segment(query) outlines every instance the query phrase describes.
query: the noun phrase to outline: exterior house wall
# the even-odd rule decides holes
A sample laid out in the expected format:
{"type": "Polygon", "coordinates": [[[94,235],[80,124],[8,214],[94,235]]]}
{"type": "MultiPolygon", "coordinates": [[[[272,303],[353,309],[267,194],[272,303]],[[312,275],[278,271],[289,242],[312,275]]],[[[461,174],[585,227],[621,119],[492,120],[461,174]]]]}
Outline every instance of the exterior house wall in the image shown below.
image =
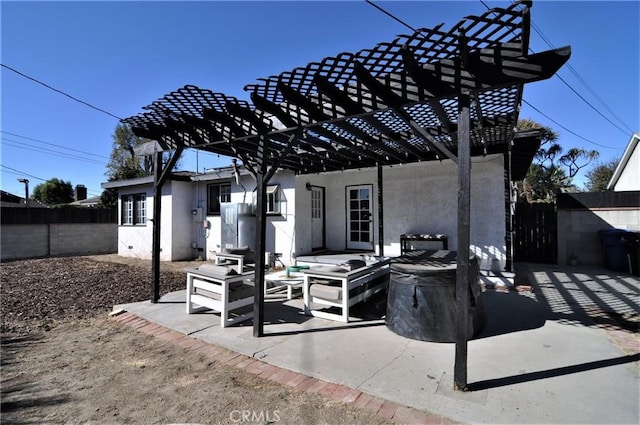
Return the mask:
{"type": "Polygon", "coordinates": [[[633,191],[640,190],[640,144],[636,143],[626,165],[622,171],[613,189],[615,191],[633,191]]]}
{"type": "MultiPolygon", "coordinates": [[[[386,256],[400,255],[399,237],[404,233],[439,233],[449,235],[449,249],[457,250],[457,166],[448,160],[383,168],[384,252],[386,256]]],[[[502,154],[472,160],[471,184],[471,249],[480,259],[481,269],[503,270],[506,261],[505,226],[504,171],[502,154]]],[[[377,190],[377,169],[366,169],[316,175],[304,175],[297,178],[296,186],[299,193],[296,243],[297,249],[302,253],[311,251],[310,214],[311,192],[304,190],[306,183],[325,187],[326,197],[326,240],[328,249],[343,250],[346,246],[346,187],[353,185],[372,185],[373,209],[374,246],[378,243],[377,190]]]]}
{"type": "MultiPolygon", "coordinates": [[[[288,264],[292,263],[292,255],[294,251],[294,236],[296,205],[295,182],[293,173],[285,172],[278,172],[272,178],[268,185],[280,185],[280,208],[281,214],[267,216],[266,229],[266,252],[278,253],[282,254],[282,260],[288,264]]],[[[222,221],[219,215],[206,215],[207,184],[229,182],[231,186],[231,202],[238,204],[254,204],[256,182],[250,175],[241,175],[239,185],[234,179],[218,180],[204,180],[196,182],[194,186],[197,207],[203,208],[208,226],[205,230],[203,225],[198,230],[198,243],[203,245],[207,259],[213,259],[216,252],[222,251],[222,221]]],[[[247,244],[255,249],[255,215],[251,215],[244,220],[242,224],[243,228],[238,231],[244,233],[244,239],[248,240],[247,244]]]]}
{"type": "Polygon", "coordinates": [[[149,221],[153,207],[153,200],[152,188],[148,185],[143,186],[138,186],[123,188],[119,190],[118,208],[118,255],[125,257],[132,257],[144,259],[151,259],[152,227],[152,222],[149,221]],[[121,197],[124,195],[139,194],[142,193],[146,194],[147,200],[146,209],[147,207],[147,223],[134,226],[126,225],[122,225],[122,202],[121,197]]]}
{"type": "MultiPolygon", "coordinates": [[[[277,172],[268,184],[280,186],[280,214],[267,216],[266,239],[266,251],[282,254],[281,258],[285,264],[293,263],[296,254],[311,253],[311,193],[306,184],[325,187],[325,246],[331,250],[344,250],[347,246],[346,199],[347,187],[355,185],[371,186],[373,239],[375,247],[378,243],[377,168],[334,173],[295,176],[289,172],[277,172]]],[[[399,236],[404,233],[441,233],[449,236],[449,248],[455,250],[457,242],[457,166],[448,160],[383,168],[384,214],[384,254],[388,256],[400,255],[399,236]]],[[[207,175],[199,175],[195,182],[168,181],[163,188],[161,239],[161,261],[190,259],[201,255],[210,260],[222,247],[221,219],[219,215],[207,215],[207,184],[229,182],[231,186],[231,203],[254,204],[256,183],[250,175],[241,175],[239,185],[234,178],[219,178],[213,173],[210,180],[207,175]],[[191,211],[201,207],[203,214],[194,216],[191,211]]],[[[478,256],[483,269],[502,270],[506,261],[504,204],[503,155],[494,155],[472,160],[471,227],[471,250],[478,256]]],[[[147,225],[119,226],[118,255],[150,259],[152,248],[152,225],[153,203],[152,184],[120,188],[120,195],[145,193],[147,197],[147,225]]],[[[255,247],[255,216],[249,216],[239,231],[247,235],[242,243],[255,247]]]]}
{"type": "MultiPolygon", "coordinates": [[[[184,260],[190,258],[191,253],[184,255],[184,249],[177,244],[184,243],[185,214],[174,214],[174,204],[184,202],[183,192],[190,192],[189,186],[177,186],[175,181],[169,181],[162,187],[162,201],[160,235],[160,261],[167,261],[184,260]]],[[[118,255],[125,257],[135,257],[150,260],[152,255],[153,231],[153,186],[149,184],[137,186],[121,188],[118,201],[118,223],[122,223],[122,196],[143,193],[147,196],[147,222],[143,225],[118,225],[118,255]]],[[[191,218],[191,210],[190,206],[188,213],[191,218]]],[[[190,235],[191,226],[187,235],[190,235]]],[[[187,247],[191,247],[189,241],[187,247]]],[[[177,207],[182,211],[182,207],[177,207]]]]}

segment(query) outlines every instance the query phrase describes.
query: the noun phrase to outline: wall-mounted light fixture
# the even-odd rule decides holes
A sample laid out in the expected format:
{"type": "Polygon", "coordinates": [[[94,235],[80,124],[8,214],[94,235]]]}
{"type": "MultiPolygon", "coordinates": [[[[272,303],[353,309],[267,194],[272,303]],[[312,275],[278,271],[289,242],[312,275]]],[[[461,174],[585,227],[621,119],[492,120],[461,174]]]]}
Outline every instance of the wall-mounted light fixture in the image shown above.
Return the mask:
{"type": "Polygon", "coordinates": [[[312,190],[312,186],[310,182],[306,182],[305,186],[308,191],[311,191],[312,190]]]}

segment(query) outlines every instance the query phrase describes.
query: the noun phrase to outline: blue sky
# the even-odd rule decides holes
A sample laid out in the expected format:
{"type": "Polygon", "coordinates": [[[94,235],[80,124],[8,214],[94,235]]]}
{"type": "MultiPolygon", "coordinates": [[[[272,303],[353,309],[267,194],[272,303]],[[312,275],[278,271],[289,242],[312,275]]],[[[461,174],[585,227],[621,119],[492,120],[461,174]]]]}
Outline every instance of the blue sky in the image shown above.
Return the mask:
{"type": "MultiPolygon", "coordinates": [[[[143,106],[188,83],[248,100],[242,87],[259,79],[346,51],[356,51],[393,38],[410,30],[362,0],[326,2],[25,2],[1,1],[1,63],[117,116],[126,117],[140,113],[143,106]]],[[[536,1],[531,10],[533,23],[555,47],[572,45],[571,65],[579,77],[563,67],[559,75],[588,102],[584,101],[557,77],[525,86],[524,99],[545,115],[524,103],[519,118],[531,118],[558,131],[562,146],[599,150],[601,162],[621,155],[633,131],[640,131],[639,70],[640,58],[640,2],[536,1]],[[599,115],[594,107],[616,125],[599,115]]],[[[53,177],[87,186],[90,196],[100,194],[117,120],[2,67],[1,72],[1,189],[23,196],[25,186],[16,179],[29,178],[31,187],[53,177]]],[[[443,22],[448,29],[465,16],[482,14],[486,9],[481,1],[430,2],[381,2],[376,3],[413,27],[432,27],[443,22]]],[[[188,153],[182,161],[182,169],[192,170],[227,165],[230,160],[206,153],[188,153]]],[[[537,53],[551,48],[532,28],[530,48],[537,53]]],[[[488,7],[507,6],[507,2],[483,1],[488,7]]]]}

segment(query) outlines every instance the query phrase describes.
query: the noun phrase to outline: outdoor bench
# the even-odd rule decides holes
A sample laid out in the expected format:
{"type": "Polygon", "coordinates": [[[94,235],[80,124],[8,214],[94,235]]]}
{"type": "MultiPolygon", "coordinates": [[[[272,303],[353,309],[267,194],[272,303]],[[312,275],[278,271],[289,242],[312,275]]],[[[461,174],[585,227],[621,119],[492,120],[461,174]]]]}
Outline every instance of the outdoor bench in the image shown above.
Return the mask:
{"type": "Polygon", "coordinates": [[[301,271],[304,277],[303,289],[304,314],[349,323],[349,311],[350,307],[369,298],[375,294],[387,288],[389,276],[389,258],[374,263],[361,266],[352,270],[343,265],[335,266],[324,265],[311,267],[310,269],[301,271]],[[340,314],[333,313],[321,310],[328,307],[336,307],[342,310],[340,314]],[[313,303],[322,307],[314,308],[313,303]]]}

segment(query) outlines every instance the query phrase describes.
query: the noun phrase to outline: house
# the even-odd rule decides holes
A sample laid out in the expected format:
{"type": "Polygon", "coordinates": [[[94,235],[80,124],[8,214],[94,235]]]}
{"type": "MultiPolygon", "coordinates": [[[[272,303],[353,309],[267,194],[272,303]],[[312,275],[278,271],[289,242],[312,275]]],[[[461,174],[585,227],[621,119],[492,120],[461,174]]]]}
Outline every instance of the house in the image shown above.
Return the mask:
{"type": "Polygon", "coordinates": [[[640,133],[634,133],[629,142],[618,165],[615,170],[607,187],[608,190],[619,191],[629,191],[640,190],[640,149],[639,145],[640,137],[640,133]]]}
{"type": "MultiPolygon", "coordinates": [[[[457,249],[457,166],[449,159],[443,160],[381,167],[382,180],[378,179],[377,167],[312,174],[296,174],[290,171],[277,171],[267,186],[267,211],[266,252],[277,253],[284,264],[294,264],[296,256],[324,250],[382,252],[387,256],[400,255],[400,235],[410,233],[448,235],[450,249],[457,249]],[[382,207],[382,227],[378,213],[378,207],[382,207]]],[[[204,173],[174,172],[162,189],[161,261],[172,261],[198,258],[211,259],[222,249],[240,246],[255,248],[255,180],[245,167],[235,165],[209,170],[204,173]]],[[[512,152],[473,156],[472,160],[471,217],[471,250],[480,260],[481,270],[508,271],[510,262],[509,225],[511,219],[511,182],[505,180],[505,175],[512,175],[514,180],[522,178],[540,142],[536,132],[525,137],[516,137],[512,152]]],[[[103,187],[119,190],[118,255],[150,259],[152,250],[153,177],[103,183],[103,187]]]]}
{"type": "MultiPolygon", "coordinates": [[[[27,205],[24,198],[10,193],[5,191],[0,191],[1,198],[0,201],[2,207],[19,208],[25,208],[27,205]]],[[[28,208],[48,208],[48,206],[41,203],[40,201],[30,198],[28,204],[28,208]]]]}

